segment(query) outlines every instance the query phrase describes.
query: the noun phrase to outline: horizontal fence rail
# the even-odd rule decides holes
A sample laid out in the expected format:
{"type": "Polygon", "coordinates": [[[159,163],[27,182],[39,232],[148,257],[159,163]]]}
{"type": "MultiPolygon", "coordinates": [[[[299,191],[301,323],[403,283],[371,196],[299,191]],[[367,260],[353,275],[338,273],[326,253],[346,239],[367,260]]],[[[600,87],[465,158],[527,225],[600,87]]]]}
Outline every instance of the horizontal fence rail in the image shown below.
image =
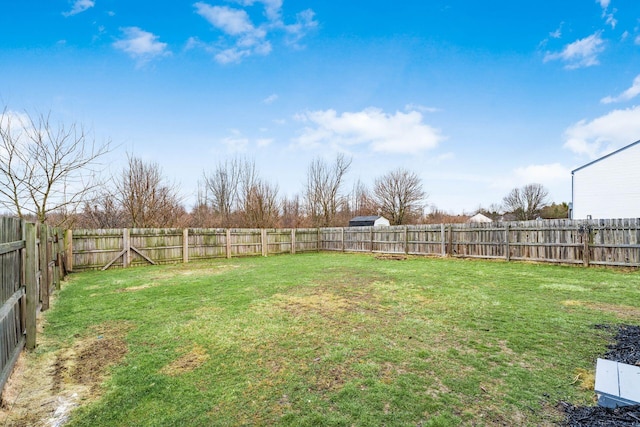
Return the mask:
{"type": "Polygon", "coordinates": [[[192,260],[246,256],[264,256],[286,253],[298,253],[312,251],[333,251],[438,256],[529,261],[570,264],[633,267],[640,267],[640,219],[606,219],[602,220],[541,220],[537,221],[395,226],[301,229],[129,229],[83,230],[67,231],[66,240],[68,268],[73,270],[100,269],[137,265],[188,262],[192,260]]]}

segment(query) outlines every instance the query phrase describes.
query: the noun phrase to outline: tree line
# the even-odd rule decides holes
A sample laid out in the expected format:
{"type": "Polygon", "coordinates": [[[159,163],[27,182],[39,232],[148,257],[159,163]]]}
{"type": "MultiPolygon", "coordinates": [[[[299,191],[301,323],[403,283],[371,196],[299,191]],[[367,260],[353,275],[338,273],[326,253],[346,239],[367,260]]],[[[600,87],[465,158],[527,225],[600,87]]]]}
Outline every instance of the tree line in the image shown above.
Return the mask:
{"type": "MultiPolygon", "coordinates": [[[[345,182],[353,160],[340,153],[330,160],[318,156],[309,163],[301,192],[293,196],[282,196],[277,185],[262,178],[253,160],[239,156],[218,162],[212,169],[203,171],[198,185],[196,201],[189,211],[185,208],[179,188],[165,177],[159,164],[145,161],[129,153],[123,170],[105,179],[101,175],[98,166],[103,157],[113,149],[110,141],[99,143],[76,122],[69,125],[52,121],[50,115],[17,114],[5,108],[0,115],[0,205],[6,212],[22,218],[31,218],[54,225],[83,228],[162,227],[216,227],[285,228],[346,226],[353,216],[382,215],[393,225],[413,223],[464,222],[468,215],[452,215],[434,208],[425,214],[428,196],[417,173],[401,167],[381,174],[370,187],[358,179],[351,188],[346,188],[345,182]]],[[[538,183],[514,189],[504,198],[502,204],[479,210],[496,220],[506,213],[517,219],[533,219],[553,206],[555,215],[564,215],[563,205],[548,204],[548,191],[538,183]]]]}

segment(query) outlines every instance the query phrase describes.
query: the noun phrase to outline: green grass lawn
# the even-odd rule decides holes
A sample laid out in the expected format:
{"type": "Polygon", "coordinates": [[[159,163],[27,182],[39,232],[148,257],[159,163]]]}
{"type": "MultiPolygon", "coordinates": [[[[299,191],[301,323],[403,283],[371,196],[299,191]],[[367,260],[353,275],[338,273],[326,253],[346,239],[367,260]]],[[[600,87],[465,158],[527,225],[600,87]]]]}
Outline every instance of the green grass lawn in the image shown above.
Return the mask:
{"type": "Polygon", "coordinates": [[[640,273],[620,270],[451,259],[415,258],[399,261],[366,255],[314,253],[301,255],[221,260],[199,263],[73,274],[63,288],[53,309],[46,313],[46,326],[33,359],[57,357],[53,388],[84,383],[93,393],[72,414],[68,426],[225,426],[230,425],[357,426],[541,425],[557,423],[562,417],[555,406],[562,400],[578,404],[593,404],[593,391],[582,387],[579,372],[593,372],[596,357],[603,355],[614,332],[595,328],[595,324],[638,323],[640,312],[640,273]]]}

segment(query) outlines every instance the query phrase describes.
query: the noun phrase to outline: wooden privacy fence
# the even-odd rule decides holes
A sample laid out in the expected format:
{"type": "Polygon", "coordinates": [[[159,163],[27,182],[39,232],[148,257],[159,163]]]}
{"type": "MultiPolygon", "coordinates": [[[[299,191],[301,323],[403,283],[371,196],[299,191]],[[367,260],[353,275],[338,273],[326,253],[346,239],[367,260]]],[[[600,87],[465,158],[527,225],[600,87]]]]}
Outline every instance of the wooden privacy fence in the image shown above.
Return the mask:
{"type": "Polygon", "coordinates": [[[339,228],[320,229],[321,250],[386,253],[391,254],[432,255],[471,258],[516,260],[571,264],[635,267],[640,267],[640,219],[607,219],[603,220],[543,220],[521,222],[421,225],[381,227],[339,228]]]}
{"type": "Polygon", "coordinates": [[[295,253],[319,250],[318,241],[319,229],[206,229],[193,228],[189,229],[98,229],[67,230],[65,240],[69,270],[104,269],[112,267],[128,267],[134,265],[188,262],[192,260],[245,256],[264,256],[285,253],[295,253]]]}
{"type": "Polygon", "coordinates": [[[0,296],[2,305],[0,309],[0,390],[2,390],[23,348],[34,349],[36,344],[36,318],[38,311],[48,309],[52,290],[60,287],[60,282],[64,277],[65,271],[63,267],[63,240],[61,231],[44,225],[40,225],[9,217],[0,217],[0,296]]]}
{"type": "Polygon", "coordinates": [[[67,231],[66,237],[68,268],[76,270],[118,267],[146,264],[187,262],[191,260],[244,256],[266,255],[312,251],[334,251],[421,255],[533,261],[570,264],[640,267],[640,219],[607,220],[557,220],[472,224],[454,224],[304,229],[129,229],[79,230],[67,231]]]}

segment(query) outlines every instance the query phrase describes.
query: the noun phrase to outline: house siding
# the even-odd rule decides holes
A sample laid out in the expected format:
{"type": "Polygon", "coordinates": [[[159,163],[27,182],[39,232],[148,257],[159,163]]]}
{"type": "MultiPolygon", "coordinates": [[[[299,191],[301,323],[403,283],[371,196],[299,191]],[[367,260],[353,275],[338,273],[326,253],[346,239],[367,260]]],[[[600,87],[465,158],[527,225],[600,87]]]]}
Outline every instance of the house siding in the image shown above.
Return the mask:
{"type": "Polygon", "coordinates": [[[640,218],[640,141],[577,169],[572,172],[572,215],[572,219],[601,218],[640,218]]]}

